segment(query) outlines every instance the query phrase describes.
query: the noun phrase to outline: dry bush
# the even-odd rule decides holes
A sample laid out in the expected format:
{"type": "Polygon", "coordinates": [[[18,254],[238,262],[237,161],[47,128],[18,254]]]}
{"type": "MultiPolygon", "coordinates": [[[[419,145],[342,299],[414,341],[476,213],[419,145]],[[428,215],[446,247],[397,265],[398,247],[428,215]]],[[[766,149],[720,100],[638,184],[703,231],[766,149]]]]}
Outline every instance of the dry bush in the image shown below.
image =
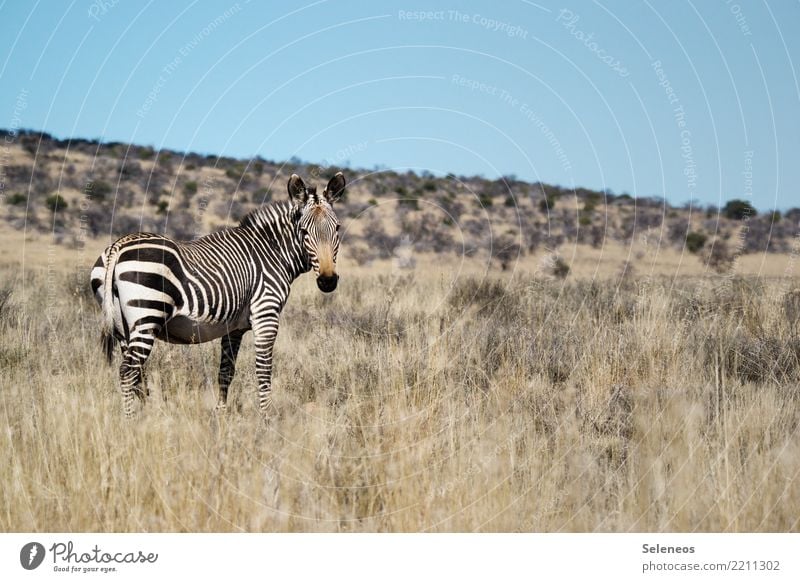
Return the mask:
{"type": "Polygon", "coordinates": [[[712,243],[705,254],[705,261],[711,269],[718,273],[724,273],[730,270],[734,262],[734,257],[730,251],[726,242],[722,238],[717,238],[712,243]]]}
{"type": "Polygon", "coordinates": [[[543,257],[540,262],[540,270],[546,275],[552,278],[559,279],[564,279],[569,275],[570,267],[568,263],[556,252],[552,252],[543,257]]]}

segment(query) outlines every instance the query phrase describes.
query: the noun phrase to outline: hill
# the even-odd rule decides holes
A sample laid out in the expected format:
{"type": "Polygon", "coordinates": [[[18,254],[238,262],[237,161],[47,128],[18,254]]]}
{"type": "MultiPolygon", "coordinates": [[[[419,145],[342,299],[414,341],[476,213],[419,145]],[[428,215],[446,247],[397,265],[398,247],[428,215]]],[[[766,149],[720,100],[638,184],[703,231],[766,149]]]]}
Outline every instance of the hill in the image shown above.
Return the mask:
{"type": "Polygon", "coordinates": [[[154,149],[148,146],[83,139],[61,140],[42,132],[0,130],[3,141],[0,163],[2,219],[15,229],[53,234],[56,243],[75,246],[92,237],[120,235],[137,230],[163,233],[181,239],[190,239],[237,222],[245,213],[272,199],[285,197],[286,180],[295,172],[311,183],[322,183],[340,169],[349,177],[345,201],[337,210],[344,224],[347,251],[357,263],[403,256],[404,249],[414,252],[491,258],[504,268],[519,257],[576,243],[597,249],[640,244],[696,253],[707,266],[723,272],[738,255],[767,252],[790,253],[800,210],[796,207],[784,213],[759,213],[745,201],[732,200],[723,207],[674,207],[660,199],[638,198],[585,188],[570,189],[550,184],[524,182],[510,177],[491,180],[476,176],[436,176],[381,170],[374,171],[309,164],[296,159],[283,163],[257,157],[249,160],[154,149]]]}

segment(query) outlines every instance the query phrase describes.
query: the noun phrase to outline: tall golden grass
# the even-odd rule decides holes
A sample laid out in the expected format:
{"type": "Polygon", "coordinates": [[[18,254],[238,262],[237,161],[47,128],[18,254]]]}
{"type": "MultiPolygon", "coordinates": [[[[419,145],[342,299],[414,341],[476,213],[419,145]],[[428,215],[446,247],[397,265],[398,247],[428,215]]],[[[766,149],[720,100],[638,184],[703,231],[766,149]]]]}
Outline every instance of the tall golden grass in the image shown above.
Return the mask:
{"type": "Polygon", "coordinates": [[[0,488],[1,531],[797,531],[800,523],[800,297],[787,279],[626,277],[559,281],[518,274],[465,275],[445,270],[341,269],[341,286],[332,297],[320,295],[309,277],[297,282],[284,314],[276,348],[275,395],[277,414],[266,424],[259,419],[251,338],[243,345],[228,414],[214,415],[218,343],[188,347],[159,343],[148,365],[149,400],[136,421],[124,421],[114,367],[105,365],[98,344],[99,309],[70,273],[29,263],[24,274],[10,261],[0,268],[11,293],[0,313],[0,450],[5,452],[0,488]]]}

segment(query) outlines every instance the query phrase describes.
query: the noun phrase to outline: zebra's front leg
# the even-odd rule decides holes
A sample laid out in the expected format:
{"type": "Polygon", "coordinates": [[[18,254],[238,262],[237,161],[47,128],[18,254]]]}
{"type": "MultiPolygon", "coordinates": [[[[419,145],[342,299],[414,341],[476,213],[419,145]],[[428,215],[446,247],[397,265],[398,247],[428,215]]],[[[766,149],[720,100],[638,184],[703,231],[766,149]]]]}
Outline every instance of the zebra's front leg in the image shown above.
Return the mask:
{"type": "Polygon", "coordinates": [[[221,412],[225,410],[227,405],[227,399],[229,387],[232,382],[235,372],[236,361],[245,330],[236,330],[223,337],[221,341],[221,356],[218,380],[219,386],[219,398],[216,409],[221,412]]]}
{"type": "Polygon", "coordinates": [[[254,335],[254,341],[256,361],[256,372],[258,383],[258,400],[260,411],[266,419],[272,411],[274,407],[272,400],[272,388],[271,384],[273,361],[273,347],[277,336],[279,316],[278,311],[270,311],[251,318],[254,335]]]}

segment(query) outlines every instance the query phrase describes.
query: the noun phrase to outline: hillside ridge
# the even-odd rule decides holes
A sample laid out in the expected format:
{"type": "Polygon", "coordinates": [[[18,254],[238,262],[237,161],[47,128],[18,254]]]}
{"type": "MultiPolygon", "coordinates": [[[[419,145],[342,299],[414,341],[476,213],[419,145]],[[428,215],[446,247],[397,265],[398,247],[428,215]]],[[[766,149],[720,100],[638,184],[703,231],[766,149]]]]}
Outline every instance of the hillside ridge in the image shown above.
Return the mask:
{"type": "Polygon", "coordinates": [[[514,257],[567,244],[586,244],[596,248],[615,243],[649,242],[700,254],[712,267],[738,254],[790,251],[800,218],[800,208],[760,214],[747,200],[730,199],[723,207],[673,206],[663,199],[644,198],[581,187],[573,189],[506,176],[493,180],[478,176],[438,176],[380,169],[370,170],[311,164],[298,159],[280,162],[258,157],[246,159],[155,149],[149,146],[85,139],[58,139],[41,131],[0,129],[0,204],[3,221],[15,228],[51,233],[58,244],[75,245],[87,237],[114,236],[136,231],[157,232],[188,240],[237,223],[246,213],[271,200],[284,198],[287,178],[296,172],[309,183],[322,183],[341,170],[349,180],[346,195],[336,210],[347,226],[345,235],[353,257],[360,263],[394,256],[400,247],[412,248],[417,252],[487,256],[505,265],[514,257]]]}

